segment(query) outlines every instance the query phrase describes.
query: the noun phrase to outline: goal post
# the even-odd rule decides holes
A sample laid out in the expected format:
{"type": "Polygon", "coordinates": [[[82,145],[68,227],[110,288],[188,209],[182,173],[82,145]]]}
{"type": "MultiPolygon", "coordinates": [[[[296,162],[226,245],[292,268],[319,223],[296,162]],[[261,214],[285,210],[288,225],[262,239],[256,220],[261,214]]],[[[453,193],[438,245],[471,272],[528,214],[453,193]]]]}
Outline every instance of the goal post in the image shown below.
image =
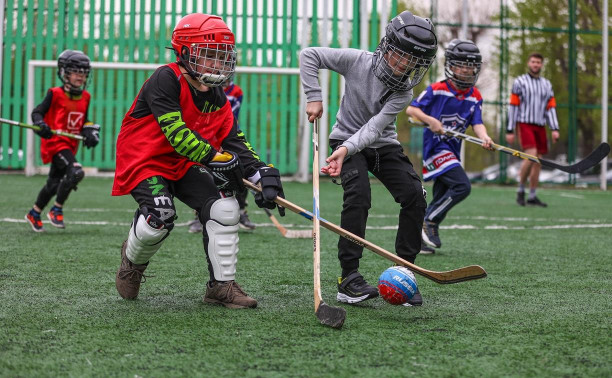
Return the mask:
{"type": "MultiPolygon", "coordinates": [[[[299,81],[299,68],[259,67],[239,67],[235,70],[239,78],[238,82],[245,92],[246,113],[242,109],[239,122],[250,140],[257,140],[253,147],[266,162],[283,165],[277,162],[279,159],[286,163],[285,173],[300,181],[305,181],[309,178],[310,150],[301,152],[302,146],[308,146],[311,128],[305,115],[305,97],[299,81]],[[292,78],[293,85],[287,86],[283,77],[292,78]],[[245,78],[245,85],[240,84],[240,78],[249,74],[251,78],[245,78]],[[294,93],[279,93],[281,88],[288,89],[294,93]],[[258,89],[245,90],[249,85],[258,89]],[[274,129],[268,124],[273,124],[274,129]]],[[[56,60],[29,60],[28,65],[27,114],[31,114],[35,106],[36,94],[41,93],[48,88],[37,88],[35,77],[37,68],[57,68],[56,60]]],[[[154,71],[161,64],[92,62],[91,66],[94,71],[103,70],[122,72],[154,71]]],[[[27,130],[26,149],[25,175],[29,176],[47,172],[37,162],[36,138],[32,130],[27,130]]],[[[116,114],[112,114],[115,124],[125,114],[134,98],[134,96],[121,100],[130,101],[122,106],[115,101],[112,109],[116,114]]],[[[119,125],[101,125],[105,128],[109,127],[113,134],[104,139],[105,143],[114,143],[119,125]]],[[[114,163],[114,147],[107,146],[105,150],[107,155],[112,154],[112,162],[107,162],[100,168],[113,169],[114,163]]],[[[101,117],[95,110],[103,111],[103,106],[97,105],[92,113],[92,105],[89,111],[91,120],[96,121],[101,117]]],[[[111,82],[100,84],[97,80],[93,86],[105,85],[104,91],[116,91],[111,82]]],[[[100,89],[92,91],[92,104],[96,101],[96,94],[100,89]]],[[[144,82],[138,82],[136,92],[144,82]]],[[[326,139],[328,135],[320,136],[326,139]]]]}

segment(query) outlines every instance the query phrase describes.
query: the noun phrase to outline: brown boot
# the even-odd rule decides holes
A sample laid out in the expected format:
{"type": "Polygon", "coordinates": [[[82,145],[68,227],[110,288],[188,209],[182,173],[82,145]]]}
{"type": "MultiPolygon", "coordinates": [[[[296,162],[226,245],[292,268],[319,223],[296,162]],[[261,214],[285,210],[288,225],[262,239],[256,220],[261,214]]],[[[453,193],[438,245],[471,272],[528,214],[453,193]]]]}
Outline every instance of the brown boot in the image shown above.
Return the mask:
{"type": "Polygon", "coordinates": [[[127,239],[122,246],[121,253],[122,261],[116,276],[116,288],[121,297],[127,299],[135,299],[138,295],[141,282],[147,281],[144,272],[147,267],[148,263],[140,265],[134,264],[127,258],[126,253],[127,239]]]}
{"type": "Polygon", "coordinates": [[[206,293],[204,298],[204,302],[224,305],[229,308],[239,309],[244,308],[255,308],[257,305],[257,301],[247,295],[235,281],[216,281],[212,286],[208,282],[206,289],[206,293]]]}

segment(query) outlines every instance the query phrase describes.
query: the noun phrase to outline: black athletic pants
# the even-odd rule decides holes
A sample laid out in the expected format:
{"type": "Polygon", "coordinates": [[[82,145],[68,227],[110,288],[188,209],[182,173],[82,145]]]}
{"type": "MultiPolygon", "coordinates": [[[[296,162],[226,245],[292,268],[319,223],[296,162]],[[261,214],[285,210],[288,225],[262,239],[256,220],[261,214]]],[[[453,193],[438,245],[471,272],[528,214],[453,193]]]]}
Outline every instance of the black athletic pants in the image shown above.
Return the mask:
{"type": "MultiPolygon", "coordinates": [[[[343,202],[343,209],[341,215],[341,227],[365,239],[366,224],[371,203],[371,193],[368,172],[372,173],[387,188],[394,199],[400,205],[399,220],[399,227],[396,238],[395,249],[398,255],[410,262],[414,262],[421,246],[421,233],[426,206],[425,193],[422,184],[409,159],[403,152],[400,145],[389,145],[377,149],[367,148],[345,160],[343,164],[340,177],[344,191],[343,202]]],[[[343,272],[348,272],[358,269],[363,247],[341,237],[338,243],[338,255],[343,272]]],[[[342,143],[336,140],[330,140],[330,145],[333,149],[342,143]]]]}
{"type": "Polygon", "coordinates": [[[70,150],[66,149],[67,150],[62,150],[53,156],[47,181],[45,185],[38,194],[35,205],[42,210],[50,201],[52,197],[56,195],[56,201],[60,204],[64,204],[73,188],[76,190],[76,186],[73,186],[73,183],[67,176],[68,171],[75,168],[75,162],[78,166],[78,169],[81,169],[74,155],[70,150]]]}

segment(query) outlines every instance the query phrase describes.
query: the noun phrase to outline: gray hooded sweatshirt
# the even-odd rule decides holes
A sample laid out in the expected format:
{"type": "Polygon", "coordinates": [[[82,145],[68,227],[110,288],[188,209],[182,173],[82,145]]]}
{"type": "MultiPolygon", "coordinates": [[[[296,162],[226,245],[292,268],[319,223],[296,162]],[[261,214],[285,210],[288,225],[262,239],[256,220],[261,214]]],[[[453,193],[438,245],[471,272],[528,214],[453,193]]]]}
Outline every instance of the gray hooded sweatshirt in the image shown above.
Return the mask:
{"type": "Polygon", "coordinates": [[[307,102],[322,101],[321,87],[318,82],[318,69],[330,69],[345,77],[345,91],[329,138],[343,141],[342,146],[347,147],[349,157],[365,148],[378,148],[389,144],[399,145],[395,123],[397,114],[403,110],[412,101],[412,90],[406,91],[391,92],[374,74],[372,70],[373,53],[361,50],[315,47],[303,49],[300,55],[300,74],[303,87],[307,98],[307,102]]]}

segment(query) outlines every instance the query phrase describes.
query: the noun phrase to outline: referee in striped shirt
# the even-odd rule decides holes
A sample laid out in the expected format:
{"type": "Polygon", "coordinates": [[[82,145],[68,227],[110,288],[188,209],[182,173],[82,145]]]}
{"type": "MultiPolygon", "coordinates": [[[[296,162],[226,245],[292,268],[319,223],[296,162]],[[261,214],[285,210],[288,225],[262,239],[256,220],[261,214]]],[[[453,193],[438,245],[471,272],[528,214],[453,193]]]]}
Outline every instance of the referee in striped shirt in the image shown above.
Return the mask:
{"type": "MultiPolygon", "coordinates": [[[[548,152],[547,137],[545,127],[547,123],[551,131],[552,142],[556,143],[559,138],[559,126],[556,111],[556,104],[552,87],[550,81],[540,76],[544,56],[538,53],[532,53],[527,61],[528,73],[520,76],[514,81],[510,98],[510,104],[508,110],[508,123],[506,133],[506,141],[511,145],[515,140],[514,130],[517,130],[521,147],[524,152],[541,157],[548,152]]],[[[540,201],[536,195],[536,190],[539,181],[540,165],[528,160],[523,160],[520,170],[519,179],[519,187],[517,193],[517,203],[522,206],[529,205],[545,207],[548,205],[540,201]],[[529,179],[529,196],[525,202],[525,184],[529,179]]]]}

